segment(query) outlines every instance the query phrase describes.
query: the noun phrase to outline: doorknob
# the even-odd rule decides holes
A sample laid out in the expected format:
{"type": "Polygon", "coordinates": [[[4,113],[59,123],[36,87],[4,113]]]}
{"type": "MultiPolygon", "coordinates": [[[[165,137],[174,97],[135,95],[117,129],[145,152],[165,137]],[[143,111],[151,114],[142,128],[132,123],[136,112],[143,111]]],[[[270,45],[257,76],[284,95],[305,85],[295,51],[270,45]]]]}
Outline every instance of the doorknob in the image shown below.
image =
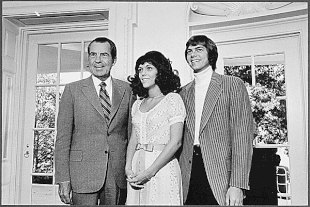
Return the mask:
{"type": "Polygon", "coordinates": [[[29,146],[28,143],[26,147],[27,147],[25,154],[24,152],[24,157],[27,158],[29,157],[29,149],[28,151],[29,146]]]}

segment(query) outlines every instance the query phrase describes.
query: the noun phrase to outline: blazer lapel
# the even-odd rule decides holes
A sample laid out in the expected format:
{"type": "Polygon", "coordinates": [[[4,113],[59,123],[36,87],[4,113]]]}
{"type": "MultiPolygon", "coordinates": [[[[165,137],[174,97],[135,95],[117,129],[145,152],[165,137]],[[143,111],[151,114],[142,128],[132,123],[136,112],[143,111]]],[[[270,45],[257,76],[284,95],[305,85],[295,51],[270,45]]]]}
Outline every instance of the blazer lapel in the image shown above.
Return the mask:
{"type": "Polygon", "coordinates": [[[113,119],[116,113],[119,108],[125,93],[125,88],[115,80],[112,77],[112,88],[113,92],[112,101],[112,105],[110,117],[110,124],[113,119]]]}
{"type": "Polygon", "coordinates": [[[186,87],[185,98],[185,106],[187,106],[187,110],[186,123],[187,127],[189,130],[192,139],[194,139],[195,123],[195,81],[193,81],[186,87]]]}
{"type": "Polygon", "coordinates": [[[105,120],[103,111],[100,103],[99,100],[98,94],[96,93],[96,89],[95,87],[92,79],[90,75],[90,77],[84,80],[82,87],[82,91],[86,97],[93,106],[103,118],[105,120]]]}
{"type": "Polygon", "coordinates": [[[199,135],[200,135],[206,125],[215,106],[217,101],[220,96],[222,90],[221,83],[222,85],[222,80],[220,75],[214,72],[213,73],[211,79],[211,80],[205,99],[202,113],[200,125],[199,135]]]}

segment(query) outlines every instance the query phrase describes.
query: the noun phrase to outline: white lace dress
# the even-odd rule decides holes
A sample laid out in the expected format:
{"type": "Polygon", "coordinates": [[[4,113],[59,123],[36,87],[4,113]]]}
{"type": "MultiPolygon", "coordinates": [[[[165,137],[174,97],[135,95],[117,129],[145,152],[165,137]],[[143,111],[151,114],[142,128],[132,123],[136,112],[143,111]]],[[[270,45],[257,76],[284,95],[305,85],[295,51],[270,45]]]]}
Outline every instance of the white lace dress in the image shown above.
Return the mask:
{"type": "MultiPolygon", "coordinates": [[[[143,100],[138,100],[133,104],[132,111],[132,116],[133,130],[136,130],[138,142],[142,144],[167,144],[170,140],[170,126],[175,123],[184,121],[186,114],[184,104],[179,94],[173,93],[169,93],[153,108],[149,111],[144,113],[140,111],[140,106],[143,100]]],[[[127,198],[126,205],[183,205],[182,192],[181,172],[179,164],[176,158],[174,158],[157,172],[158,173],[147,182],[144,188],[140,190],[134,190],[128,183],[127,188],[127,198]]],[[[160,150],[154,150],[151,152],[140,149],[135,152],[132,163],[132,168],[134,172],[138,172],[148,168],[156,159],[162,151],[160,150]]]]}

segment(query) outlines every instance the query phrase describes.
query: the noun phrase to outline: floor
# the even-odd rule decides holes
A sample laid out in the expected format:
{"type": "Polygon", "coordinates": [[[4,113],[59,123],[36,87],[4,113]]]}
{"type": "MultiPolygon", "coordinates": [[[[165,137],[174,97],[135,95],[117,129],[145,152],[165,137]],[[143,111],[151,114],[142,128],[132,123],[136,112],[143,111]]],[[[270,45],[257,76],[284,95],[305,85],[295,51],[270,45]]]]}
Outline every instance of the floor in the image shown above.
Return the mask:
{"type": "MultiPolygon", "coordinates": [[[[32,204],[35,205],[48,205],[52,204],[59,205],[65,205],[60,200],[58,194],[58,188],[56,187],[45,185],[33,185],[32,192],[32,204]],[[53,194],[53,187],[54,189],[55,194],[53,194]]],[[[278,205],[283,206],[287,205],[291,205],[291,200],[287,200],[278,198],[278,205]]]]}

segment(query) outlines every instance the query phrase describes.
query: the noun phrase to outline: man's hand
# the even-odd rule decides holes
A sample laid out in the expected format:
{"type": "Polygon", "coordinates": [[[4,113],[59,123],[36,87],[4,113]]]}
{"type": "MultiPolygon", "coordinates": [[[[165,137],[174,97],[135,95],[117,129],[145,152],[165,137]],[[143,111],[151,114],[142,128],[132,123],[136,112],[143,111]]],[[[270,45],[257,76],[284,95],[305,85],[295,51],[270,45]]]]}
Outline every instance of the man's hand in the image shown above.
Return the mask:
{"type": "Polygon", "coordinates": [[[71,185],[69,181],[67,182],[65,182],[59,183],[59,189],[58,191],[61,201],[66,204],[71,204],[71,185]]]}
{"type": "Polygon", "coordinates": [[[244,197],[242,189],[236,187],[232,187],[232,185],[228,190],[226,196],[226,203],[227,207],[228,205],[232,206],[243,205],[243,199],[244,197]]]}

